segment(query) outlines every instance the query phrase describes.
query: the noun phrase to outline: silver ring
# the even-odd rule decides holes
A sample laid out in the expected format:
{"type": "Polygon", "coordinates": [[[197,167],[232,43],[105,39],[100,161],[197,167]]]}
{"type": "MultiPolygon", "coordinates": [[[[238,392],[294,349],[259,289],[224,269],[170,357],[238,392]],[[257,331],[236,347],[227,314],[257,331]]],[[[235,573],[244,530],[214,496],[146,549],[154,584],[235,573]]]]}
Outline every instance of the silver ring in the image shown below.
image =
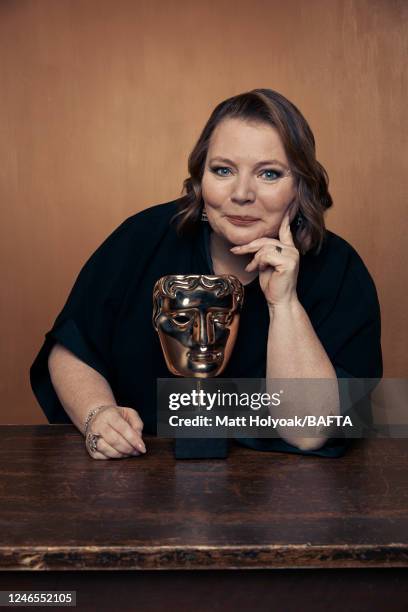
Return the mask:
{"type": "Polygon", "coordinates": [[[97,451],[97,445],[98,439],[102,437],[100,434],[90,433],[88,433],[86,439],[86,443],[88,450],[92,453],[98,452],[97,451]]]}
{"type": "Polygon", "coordinates": [[[281,246],[277,246],[275,247],[277,252],[280,253],[282,253],[282,249],[283,250],[281,246]]]}

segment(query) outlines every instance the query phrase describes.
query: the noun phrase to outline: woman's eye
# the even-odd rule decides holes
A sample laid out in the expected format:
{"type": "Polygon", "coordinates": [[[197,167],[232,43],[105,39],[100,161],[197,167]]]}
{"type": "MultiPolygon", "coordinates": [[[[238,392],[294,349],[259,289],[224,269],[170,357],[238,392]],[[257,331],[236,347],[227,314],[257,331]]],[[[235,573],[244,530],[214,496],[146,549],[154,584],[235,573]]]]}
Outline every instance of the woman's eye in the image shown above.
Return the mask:
{"type": "Polygon", "coordinates": [[[231,170],[227,167],[215,167],[211,168],[211,170],[213,173],[218,175],[219,176],[229,176],[231,172],[231,170]]]}
{"type": "MultiPolygon", "coordinates": [[[[279,171],[271,169],[266,170],[262,171],[261,176],[267,180],[272,182],[278,180],[283,174],[279,171]]],[[[222,177],[229,177],[232,173],[231,169],[227,167],[222,167],[218,166],[213,168],[212,166],[211,171],[215,174],[222,177]]]]}
{"type": "Polygon", "coordinates": [[[266,169],[260,174],[269,181],[273,181],[279,179],[282,175],[282,173],[278,171],[270,169],[266,169]]]}

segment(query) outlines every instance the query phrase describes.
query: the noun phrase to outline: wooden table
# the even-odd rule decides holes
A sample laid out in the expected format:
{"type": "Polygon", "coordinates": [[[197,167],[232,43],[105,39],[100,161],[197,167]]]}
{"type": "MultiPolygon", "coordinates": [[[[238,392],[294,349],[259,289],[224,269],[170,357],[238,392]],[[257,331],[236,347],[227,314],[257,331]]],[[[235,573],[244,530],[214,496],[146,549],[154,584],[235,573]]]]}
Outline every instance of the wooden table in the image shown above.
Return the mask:
{"type": "Polygon", "coordinates": [[[408,440],[358,440],[345,457],[335,459],[257,451],[233,445],[227,460],[174,460],[171,441],[146,437],[147,455],[123,460],[93,461],[86,453],[82,438],[72,425],[0,426],[0,590],[24,590],[69,589],[77,591],[78,610],[92,609],[205,611],[224,610],[348,610],[408,610],[408,440]]]}

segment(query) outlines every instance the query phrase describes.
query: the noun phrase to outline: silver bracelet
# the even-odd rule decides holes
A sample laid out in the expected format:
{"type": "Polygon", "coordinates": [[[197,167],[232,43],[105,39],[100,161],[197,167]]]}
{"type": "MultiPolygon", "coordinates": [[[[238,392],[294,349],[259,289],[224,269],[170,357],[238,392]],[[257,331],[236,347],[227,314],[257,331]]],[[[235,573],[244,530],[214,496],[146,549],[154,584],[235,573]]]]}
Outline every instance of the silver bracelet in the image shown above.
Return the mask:
{"type": "Polygon", "coordinates": [[[114,405],[104,405],[97,407],[90,410],[87,416],[85,422],[84,431],[84,435],[85,439],[87,437],[88,429],[89,426],[91,421],[95,415],[103,409],[113,406],[114,405]]]}

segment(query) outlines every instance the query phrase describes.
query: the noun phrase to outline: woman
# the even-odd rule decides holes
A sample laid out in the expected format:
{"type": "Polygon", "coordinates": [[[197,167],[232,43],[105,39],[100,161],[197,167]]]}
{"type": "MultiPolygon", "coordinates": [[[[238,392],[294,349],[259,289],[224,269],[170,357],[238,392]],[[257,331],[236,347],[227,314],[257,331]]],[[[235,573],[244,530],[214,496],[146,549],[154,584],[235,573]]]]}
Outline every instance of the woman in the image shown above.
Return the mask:
{"type": "MultiPolygon", "coordinates": [[[[156,279],[167,274],[235,274],[245,286],[245,299],[236,346],[223,378],[381,378],[380,311],[375,286],[362,260],[347,242],[324,228],[324,212],[332,205],[326,172],[316,159],[314,137],[304,117],[294,105],[274,90],[258,89],[225,100],[215,108],[189,158],[189,176],[184,183],[185,195],[177,201],[155,206],[128,218],[111,234],[86,263],[31,368],[31,386],[50,422],[73,422],[82,433],[100,433],[97,443],[86,448],[94,459],[120,458],[147,452],[141,432],[156,433],[155,379],[170,377],[152,323],[152,290],[156,279]]],[[[333,456],[342,455],[345,445],[340,441],[321,438],[294,440],[289,436],[264,440],[251,439],[239,440],[251,448],[333,456]]]]}

